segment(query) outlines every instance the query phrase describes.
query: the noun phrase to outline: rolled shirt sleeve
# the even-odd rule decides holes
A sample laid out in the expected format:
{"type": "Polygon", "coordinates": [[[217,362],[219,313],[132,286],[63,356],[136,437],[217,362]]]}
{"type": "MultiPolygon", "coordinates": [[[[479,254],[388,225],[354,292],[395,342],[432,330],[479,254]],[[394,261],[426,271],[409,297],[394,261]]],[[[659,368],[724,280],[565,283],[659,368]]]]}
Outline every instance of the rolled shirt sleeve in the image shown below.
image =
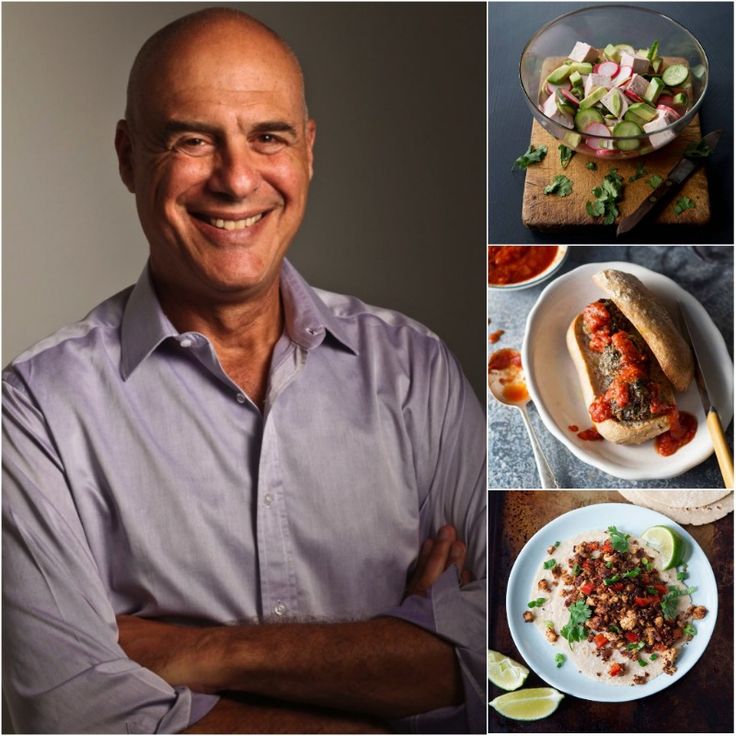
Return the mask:
{"type": "Polygon", "coordinates": [[[17,378],[10,372],[3,383],[3,687],[15,731],[33,733],[171,733],[181,731],[206,714],[217,701],[217,697],[193,693],[185,688],[172,688],[158,676],[127,658],[118,644],[115,614],[87,542],[65,479],[63,466],[41,413],[17,378]]]}

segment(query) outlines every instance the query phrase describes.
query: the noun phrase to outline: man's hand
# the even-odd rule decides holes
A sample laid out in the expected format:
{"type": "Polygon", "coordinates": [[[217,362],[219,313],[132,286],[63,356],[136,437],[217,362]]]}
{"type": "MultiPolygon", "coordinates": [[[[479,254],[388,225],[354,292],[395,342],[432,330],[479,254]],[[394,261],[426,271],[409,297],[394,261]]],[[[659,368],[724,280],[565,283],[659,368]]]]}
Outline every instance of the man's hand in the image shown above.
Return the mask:
{"type": "Polygon", "coordinates": [[[467,549],[464,543],[457,539],[456,531],[453,526],[447,525],[441,528],[436,539],[428,539],[423,543],[417,563],[408,583],[406,591],[406,597],[415,594],[425,596],[430,588],[450,565],[456,565],[461,586],[472,581],[472,573],[464,568],[467,549]]]}

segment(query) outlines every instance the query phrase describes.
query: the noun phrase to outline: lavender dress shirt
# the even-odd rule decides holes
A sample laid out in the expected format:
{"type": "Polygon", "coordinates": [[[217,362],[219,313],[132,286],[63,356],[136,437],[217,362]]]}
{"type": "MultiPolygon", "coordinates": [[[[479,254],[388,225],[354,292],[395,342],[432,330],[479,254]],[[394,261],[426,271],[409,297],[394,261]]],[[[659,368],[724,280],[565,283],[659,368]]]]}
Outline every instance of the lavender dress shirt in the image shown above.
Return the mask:
{"type": "Polygon", "coordinates": [[[467,692],[465,706],[409,717],[399,727],[418,732],[485,731],[485,422],[480,406],[454,358],[436,335],[401,314],[368,306],[354,298],[312,289],[286,261],[280,279],[287,326],[274,352],[263,414],[224,372],[208,339],[197,332],[178,333],[161,309],[146,268],[137,284],[106,300],[81,321],[64,328],[18,357],[4,372],[3,615],[3,686],[16,730],[27,732],[178,732],[199,719],[217,702],[217,697],[174,687],[127,657],[117,643],[116,614],[127,613],[179,621],[226,624],[275,620],[345,621],[387,614],[410,620],[454,643],[467,692]],[[469,546],[468,563],[477,581],[460,589],[453,569],[444,574],[426,598],[401,598],[421,541],[445,523],[452,523],[469,546]]]}

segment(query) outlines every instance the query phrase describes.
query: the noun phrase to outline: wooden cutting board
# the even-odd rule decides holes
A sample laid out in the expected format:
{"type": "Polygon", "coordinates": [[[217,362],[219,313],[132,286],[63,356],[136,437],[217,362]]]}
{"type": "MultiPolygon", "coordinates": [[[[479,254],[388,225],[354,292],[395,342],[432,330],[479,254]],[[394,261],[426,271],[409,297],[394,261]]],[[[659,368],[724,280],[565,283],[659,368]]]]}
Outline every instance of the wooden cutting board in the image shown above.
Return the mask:
{"type": "MultiPolygon", "coordinates": [[[[662,148],[645,156],[630,159],[612,160],[576,153],[565,170],[561,167],[558,146],[562,143],[533,121],[530,143],[536,148],[541,145],[547,145],[547,154],[544,161],[527,167],[522,206],[522,222],[529,228],[547,230],[578,226],[600,225],[600,220],[587,215],[586,203],[595,199],[592,190],[599,185],[611,168],[615,168],[625,183],[623,196],[618,205],[620,215],[616,222],[634,212],[652,190],[648,182],[653,174],[665,177],[680,160],[687,145],[702,138],[699,117],[697,114],[693,120],[674,141],[662,148]],[[573,192],[567,196],[545,195],[543,189],[559,174],[565,174],[573,183],[573,192]],[[629,178],[635,174],[638,164],[644,162],[646,174],[635,182],[629,182],[629,178]],[[591,171],[584,166],[590,161],[596,161],[597,171],[591,171]]],[[[663,208],[655,219],[657,223],[671,225],[705,225],[711,220],[707,178],[701,166],[680,189],[674,199],[663,208]],[[682,196],[690,197],[696,207],[683,211],[678,217],[674,211],[675,202],[682,196]]],[[[558,63],[560,59],[548,59],[550,67],[558,63]]]]}

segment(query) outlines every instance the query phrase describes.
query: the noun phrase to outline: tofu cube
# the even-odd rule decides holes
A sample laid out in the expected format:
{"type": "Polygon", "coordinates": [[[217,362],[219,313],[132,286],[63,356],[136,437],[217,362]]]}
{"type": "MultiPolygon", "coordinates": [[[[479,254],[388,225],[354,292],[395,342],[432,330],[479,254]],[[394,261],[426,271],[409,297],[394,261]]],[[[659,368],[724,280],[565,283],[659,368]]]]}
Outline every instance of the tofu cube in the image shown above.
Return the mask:
{"type": "Polygon", "coordinates": [[[661,132],[656,131],[661,131],[677,119],[675,116],[664,110],[658,110],[658,116],[648,123],[644,124],[643,129],[645,132],[650,134],[649,137],[650,142],[655,149],[664,146],[676,137],[675,133],[670,130],[661,132]]]}
{"type": "Polygon", "coordinates": [[[600,54],[599,50],[589,45],[582,42],[577,42],[568,56],[571,60],[578,62],[589,63],[593,62],[598,58],[600,54]]]}
{"type": "Polygon", "coordinates": [[[619,118],[623,117],[627,110],[629,105],[625,96],[618,88],[612,88],[601,100],[602,105],[619,118]],[[613,98],[619,97],[619,101],[617,104],[613,98]]]}
{"type": "Polygon", "coordinates": [[[643,99],[649,85],[649,82],[643,77],[638,74],[634,74],[628,84],[626,85],[626,89],[637,95],[643,99]]]}
{"type": "Polygon", "coordinates": [[[553,94],[548,97],[543,106],[542,110],[545,115],[549,118],[561,125],[568,128],[574,128],[573,119],[572,115],[565,114],[558,109],[555,99],[555,94],[553,94]]]}
{"type": "Polygon", "coordinates": [[[609,90],[612,86],[612,79],[610,76],[593,73],[585,76],[584,87],[584,93],[586,97],[597,87],[604,87],[609,90]]]}
{"type": "Polygon", "coordinates": [[[644,74],[650,71],[650,62],[646,57],[633,56],[627,53],[622,53],[620,65],[623,66],[627,66],[631,67],[634,74],[644,74]]]}

